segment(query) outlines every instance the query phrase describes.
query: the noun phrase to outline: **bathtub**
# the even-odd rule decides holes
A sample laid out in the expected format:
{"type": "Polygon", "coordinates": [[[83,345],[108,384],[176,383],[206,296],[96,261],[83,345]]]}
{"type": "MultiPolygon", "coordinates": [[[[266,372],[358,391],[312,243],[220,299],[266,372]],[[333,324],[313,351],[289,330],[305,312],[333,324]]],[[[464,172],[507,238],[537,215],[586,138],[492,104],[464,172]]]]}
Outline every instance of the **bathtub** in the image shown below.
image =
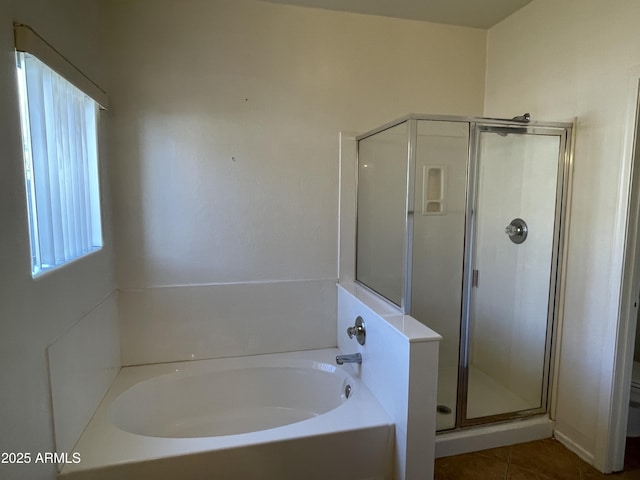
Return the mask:
{"type": "Polygon", "coordinates": [[[122,369],[74,449],[82,461],[65,465],[58,479],[98,480],[229,479],[313,479],[376,480],[391,479],[394,438],[393,422],[363,383],[352,365],[335,366],[336,349],[320,350],[129,367],[122,369]]]}

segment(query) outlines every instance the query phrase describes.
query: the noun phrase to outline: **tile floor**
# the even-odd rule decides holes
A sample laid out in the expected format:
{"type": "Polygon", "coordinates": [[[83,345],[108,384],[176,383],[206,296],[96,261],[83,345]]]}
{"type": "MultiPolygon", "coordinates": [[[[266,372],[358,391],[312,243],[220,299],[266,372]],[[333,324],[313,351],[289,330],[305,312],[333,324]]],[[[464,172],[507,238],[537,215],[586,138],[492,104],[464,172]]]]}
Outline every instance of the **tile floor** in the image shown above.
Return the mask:
{"type": "Polygon", "coordinates": [[[434,480],[603,480],[640,480],[640,437],[627,439],[627,445],[624,472],[608,475],[602,474],[586,463],[555,440],[547,439],[449,457],[436,459],[434,480]]]}

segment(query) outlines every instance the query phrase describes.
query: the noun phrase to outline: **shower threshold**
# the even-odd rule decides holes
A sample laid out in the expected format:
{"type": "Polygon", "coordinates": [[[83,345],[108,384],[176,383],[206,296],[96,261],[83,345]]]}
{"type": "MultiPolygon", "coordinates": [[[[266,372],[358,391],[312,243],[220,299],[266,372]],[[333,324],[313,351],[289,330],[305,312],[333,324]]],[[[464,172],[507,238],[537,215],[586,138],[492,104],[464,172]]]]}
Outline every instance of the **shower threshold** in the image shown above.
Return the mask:
{"type": "Polygon", "coordinates": [[[555,423],[545,414],[531,417],[498,423],[443,432],[438,433],[436,437],[436,458],[444,457],[526,442],[553,437],[555,423]]]}
{"type": "MultiPolygon", "coordinates": [[[[516,412],[529,410],[538,406],[516,394],[506,386],[471,364],[469,371],[469,392],[472,392],[473,400],[468,402],[467,418],[474,418],[489,417],[507,412],[516,412]]],[[[439,385],[438,406],[436,420],[436,428],[438,432],[449,430],[455,428],[455,404],[450,404],[456,397],[456,375],[445,373],[440,379],[439,385]]]]}

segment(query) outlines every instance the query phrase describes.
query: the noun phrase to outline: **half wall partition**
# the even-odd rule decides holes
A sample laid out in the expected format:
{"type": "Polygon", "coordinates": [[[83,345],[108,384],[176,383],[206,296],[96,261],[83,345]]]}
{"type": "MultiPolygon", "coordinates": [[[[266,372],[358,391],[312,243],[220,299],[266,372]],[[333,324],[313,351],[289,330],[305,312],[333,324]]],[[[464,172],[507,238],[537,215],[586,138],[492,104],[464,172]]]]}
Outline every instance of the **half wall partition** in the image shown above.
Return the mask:
{"type": "Polygon", "coordinates": [[[447,430],[546,412],[559,275],[567,189],[571,123],[530,122],[525,116],[518,120],[410,115],[358,137],[357,241],[356,280],[444,336],[440,348],[438,394],[438,431],[447,430]]]}

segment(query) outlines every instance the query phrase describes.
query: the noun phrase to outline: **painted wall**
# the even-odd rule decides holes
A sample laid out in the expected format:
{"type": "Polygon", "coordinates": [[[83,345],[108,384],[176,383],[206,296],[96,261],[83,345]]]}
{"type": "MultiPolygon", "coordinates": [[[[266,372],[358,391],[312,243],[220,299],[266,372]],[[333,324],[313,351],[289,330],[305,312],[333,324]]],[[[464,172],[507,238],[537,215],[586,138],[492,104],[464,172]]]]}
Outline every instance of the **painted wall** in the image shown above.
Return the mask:
{"type": "Polygon", "coordinates": [[[630,86],[629,69],[640,64],[640,30],[636,27],[640,13],[640,3],[634,0],[607,2],[600,0],[535,0],[526,7],[489,30],[485,111],[486,116],[512,116],[527,111],[536,119],[566,121],[578,116],[574,171],[565,314],[562,333],[556,415],[557,425],[556,431],[587,459],[594,459],[596,466],[603,468],[609,414],[624,233],[629,166],[623,158],[623,146],[628,129],[627,114],[630,86]]]}
{"type": "Polygon", "coordinates": [[[335,295],[311,316],[288,315],[281,319],[282,333],[301,332],[294,342],[261,344],[259,339],[275,335],[265,318],[280,310],[281,301],[297,302],[288,282],[302,280],[322,283],[309,289],[322,295],[338,277],[338,146],[340,130],[363,132],[412,111],[458,114],[480,114],[483,107],[485,47],[486,31],[250,1],[111,0],[109,5],[108,43],[110,48],[111,142],[115,159],[113,192],[124,353],[127,362],[146,362],[126,347],[130,333],[147,340],[144,350],[155,350],[167,360],[245,353],[243,348],[221,351],[213,341],[210,349],[159,349],[152,333],[160,323],[171,331],[189,331],[199,338],[212,338],[243,321],[257,342],[254,352],[306,348],[311,337],[315,346],[335,346],[335,295]],[[159,287],[174,286],[173,296],[187,303],[194,288],[199,289],[193,315],[179,317],[153,308],[159,287]],[[251,312],[234,309],[224,315],[213,315],[221,288],[244,300],[251,312]],[[283,287],[283,296],[258,302],[250,292],[275,283],[283,287]],[[134,296],[139,309],[125,307],[134,296]]]}
{"type": "MultiPolygon", "coordinates": [[[[28,452],[34,457],[38,452],[55,452],[47,347],[62,337],[83,318],[96,318],[93,312],[101,301],[111,299],[115,288],[107,182],[103,174],[104,225],[105,247],[99,252],[34,281],[30,271],[30,257],[22,159],[21,139],[15,75],[15,60],[13,46],[13,21],[27,23],[97,82],[104,84],[105,78],[100,34],[102,13],[98,1],[1,0],[0,5],[0,153],[0,275],[0,365],[0,452],[28,452]]],[[[54,479],[56,465],[31,463],[27,465],[0,465],[0,477],[4,479],[54,479]]],[[[107,315],[97,314],[103,321],[115,325],[115,308],[107,315]]],[[[84,343],[89,350],[92,344],[87,336],[80,334],[71,344],[84,343]]],[[[117,332],[99,340],[117,346],[117,332]]]]}

